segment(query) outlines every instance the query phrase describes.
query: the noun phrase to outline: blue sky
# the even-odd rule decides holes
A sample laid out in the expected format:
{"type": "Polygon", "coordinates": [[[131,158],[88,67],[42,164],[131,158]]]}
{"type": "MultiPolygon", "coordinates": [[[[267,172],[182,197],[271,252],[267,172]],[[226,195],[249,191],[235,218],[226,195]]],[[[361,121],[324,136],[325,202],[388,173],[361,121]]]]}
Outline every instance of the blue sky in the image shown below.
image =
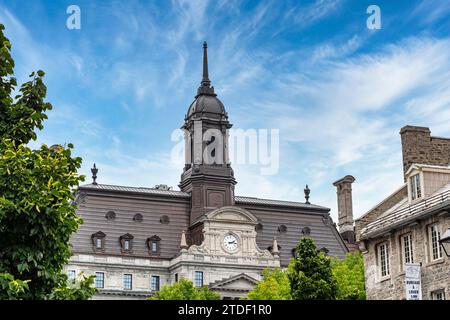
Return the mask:
{"type": "Polygon", "coordinates": [[[162,183],[177,188],[183,165],[169,162],[174,143],[170,138],[173,130],[180,127],[201,79],[201,44],[208,40],[210,78],[235,127],[244,129],[275,128],[280,130],[280,169],[277,175],[263,176],[256,165],[234,166],[237,179],[236,194],[304,202],[303,187],[308,183],[311,190],[311,202],[330,207],[335,221],[337,217],[335,190],[331,183],[347,174],[355,175],[354,194],[355,217],[359,216],[403,184],[399,129],[406,124],[429,126],[433,135],[450,136],[450,2],[437,0],[417,1],[312,0],[308,1],[53,1],[0,0],[0,18],[12,43],[18,79],[23,82],[31,71],[41,69],[47,73],[48,99],[54,106],[35,145],[73,142],[76,154],[84,159],[82,171],[90,179],[89,169],[95,161],[100,170],[98,181],[102,183],[150,187],[162,183]],[[381,8],[382,30],[369,30],[366,26],[367,6],[377,4],[381,8]],[[81,8],[81,30],[66,29],[67,6],[75,4],[81,8]]]}

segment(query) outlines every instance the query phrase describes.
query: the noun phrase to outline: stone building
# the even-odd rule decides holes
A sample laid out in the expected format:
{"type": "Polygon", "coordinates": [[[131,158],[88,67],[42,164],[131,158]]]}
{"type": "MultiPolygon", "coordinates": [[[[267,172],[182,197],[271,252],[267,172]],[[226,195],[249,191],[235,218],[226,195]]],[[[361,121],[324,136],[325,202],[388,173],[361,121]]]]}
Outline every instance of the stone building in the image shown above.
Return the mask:
{"type": "Polygon", "coordinates": [[[416,264],[420,265],[421,298],[425,300],[432,299],[449,299],[450,291],[450,263],[438,241],[450,226],[450,139],[431,136],[430,128],[410,126],[404,126],[400,132],[402,140],[404,184],[357,220],[355,226],[357,239],[364,254],[367,299],[406,299],[405,278],[405,265],[416,264]]]}
{"type": "Polygon", "coordinates": [[[233,299],[245,295],[261,277],[262,271],[266,268],[286,267],[300,238],[305,235],[314,238],[319,248],[332,256],[343,257],[348,250],[329,214],[329,209],[309,202],[309,189],[306,189],[306,202],[283,201],[240,196],[235,195],[236,180],[228,156],[228,129],[232,126],[223,104],[217,97],[208,76],[207,48],[205,42],[203,57],[203,77],[194,100],[188,110],[182,127],[185,131],[185,163],[178,191],[164,185],[158,185],[152,188],[109,185],[97,183],[98,168],[93,168],[93,183],[79,187],[76,199],[78,214],[85,221],[71,240],[74,254],[66,268],[70,277],[79,277],[81,272],[96,276],[95,283],[100,290],[95,299],[142,299],[159,290],[162,285],[176,282],[182,276],[192,280],[196,286],[208,285],[225,299],[233,299]],[[214,161],[204,161],[203,156],[206,152],[214,161]]]}

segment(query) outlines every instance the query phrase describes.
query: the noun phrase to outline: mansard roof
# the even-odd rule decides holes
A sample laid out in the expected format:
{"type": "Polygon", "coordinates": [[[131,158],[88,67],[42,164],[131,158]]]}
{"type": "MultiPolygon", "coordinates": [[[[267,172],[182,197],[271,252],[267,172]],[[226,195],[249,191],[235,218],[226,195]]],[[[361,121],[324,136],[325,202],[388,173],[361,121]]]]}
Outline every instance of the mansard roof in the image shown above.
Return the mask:
{"type": "MultiPolygon", "coordinates": [[[[73,237],[72,242],[74,252],[79,253],[92,252],[91,235],[99,230],[105,232],[109,239],[116,239],[127,232],[134,236],[133,255],[137,257],[148,257],[148,249],[145,242],[149,236],[156,234],[161,237],[161,254],[158,258],[166,259],[174,257],[179,251],[180,238],[183,230],[187,230],[190,224],[189,219],[190,194],[166,188],[154,188],[121,186],[101,184],[87,184],[79,187],[76,202],[78,206],[77,213],[83,218],[84,223],[73,237]],[[143,221],[139,224],[132,220],[137,211],[143,215],[143,221]],[[112,210],[116,213],[116,220],[109,220],[105,217],[105,213],[112,210]],[[170,223],[161,223],[161,215],[168,215],[170,223]]],[[[347,250],[329,215],[329,209],[324,207],[300,202],[235,196],[235,206],[247,211],[254,215],[263,226],[263,230],[258,230],[258,244],[262,249],[272,244],[275,235],[281,247],[280,258],[282,265],[287,265],[291,257],[291,249],[296,246],[304,228],[308,227],[318,246],[330,248],[330,255],[334,256],[343,257],[347,250]],[[278,230],[280,224],[288,225],[288,232],[281,235],[278,230]]],[[[110,243],[106,247],[106,254],[121,255],[119,244],[110,243]]]]}
{"type": "MultiPolygon", "coordinates": [[[[99,184],[87,184],[79,187],[78,191],[108,191],[116,193],[140,194],[147,195],[155,195],[189,199],[191,194],[176,190],[164,190],[146,187],[136,187],[115,185],[99,184]]],[[[308,204],[301,202],[282,200],[269,199],[243,196],[235,196],[235,201],[237,205],[250,205],[273,206],[287,207],[305,209],[314,209],[322,211],[329,211],[329,208],[313,204],[308,204]]]]}

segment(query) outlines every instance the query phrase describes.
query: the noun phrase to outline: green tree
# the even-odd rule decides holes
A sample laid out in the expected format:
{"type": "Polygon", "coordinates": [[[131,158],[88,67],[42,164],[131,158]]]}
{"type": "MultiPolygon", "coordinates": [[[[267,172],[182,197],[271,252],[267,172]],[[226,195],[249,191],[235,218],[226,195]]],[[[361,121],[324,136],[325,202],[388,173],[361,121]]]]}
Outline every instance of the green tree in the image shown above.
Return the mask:
{"type": "Polygon", "coordinates": [[[364,265],[363,255],[359,252],[347,253],[345,260],[340,260],[335,257],[332,261],[332,271],[338,286],[338,290],[337,299],[342,300],[366,300],[365,286],[364,265]]]}
{"type": "Polygon", "coordinates": [[[251,300],[291,300],[291,289],[289,279],[287,274],[277,267],[276,269],[265,269],[263,272],[263,279],[257,283],[254,289],[249,292],[246,299],[251,300]]]}
{"type": "Polygon", "coordinates": [[[296,257],[294,257],[288,267],[288,275],[291,286],[291,292],[293,300],[332,300],[336,299],[337,291],[337,284],[332,273],[331,266],[331,259],[322,252],[318,252],[313,239],[305,237],[301,239],[296,248],[296,257]]]}
{"type": "Polygon", "coordinates": [[[63,292],[70,293],[69,298],[76,296],[86,298],[93,291],[89,289],[86,293],[86,286],[90,281],[88,277],[82,281],[78,289],[68,286],[67,277],[63,271],[63,267],[68,261],[71,255],[69,240],[72,233],[76,231],[82,221],[76,216],[73,191],[84,178],[76,173],[81,165],[81,158],[71,156],[72,144],[50,148],[45,145],[34,151],[26,145],[36,138],[35,130],[44,128],[42,123],[47,117],[45,112],[52,109],[52,105],[45,101],[47,89],[43,82],[44,72],[31,73],[30,79],[21,86],[14,98],[12,96],[16,90],[17,82],[13,76],[14,62],[10,53],[11,45],[3,32],[4,26],[0,24],[0,240],[0,284],[4,290],[0,290],[0,299],[65,299],[63,292]]]}
{"type": "Polygon", "coordinates": [[[210,291],[208,287],[204,286],[201,288],[196,288],[191,281],[183,277],[181,277],[177,282],[171,285],[165,285],[154,295],[148,298],[150,300],[220,300],[220,295],[216,293],[210,291]]]}

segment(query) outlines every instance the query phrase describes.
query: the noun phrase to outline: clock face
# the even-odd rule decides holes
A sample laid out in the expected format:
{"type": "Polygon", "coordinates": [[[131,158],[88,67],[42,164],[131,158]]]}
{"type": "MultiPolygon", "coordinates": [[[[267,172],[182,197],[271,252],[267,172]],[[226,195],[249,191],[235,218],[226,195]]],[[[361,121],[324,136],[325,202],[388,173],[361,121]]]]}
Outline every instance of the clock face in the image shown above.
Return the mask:
{"type": "Polygon", "coordinates": [[[224,248],[229,251],[233,251],[237,249],[238,245],[238,241],[236,237],[237,236],[231,235],[233,234],[229,234],[224,237],[223,242],[224,248]]]}

